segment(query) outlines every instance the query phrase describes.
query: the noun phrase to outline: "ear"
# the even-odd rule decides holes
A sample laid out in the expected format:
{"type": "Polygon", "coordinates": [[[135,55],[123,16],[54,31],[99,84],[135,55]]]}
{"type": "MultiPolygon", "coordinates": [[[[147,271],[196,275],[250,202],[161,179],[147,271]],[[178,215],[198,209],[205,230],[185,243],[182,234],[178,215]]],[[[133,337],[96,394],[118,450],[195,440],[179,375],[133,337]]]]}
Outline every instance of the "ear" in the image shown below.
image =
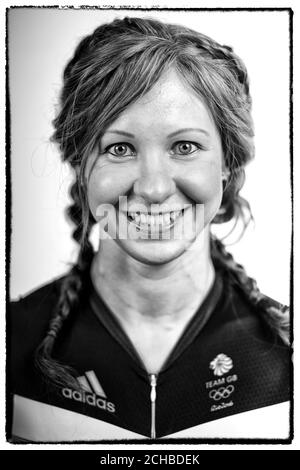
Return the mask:
{"type": "Polygon", "coordinates": [[[230,175],[230,171],[225,167],[222,170],[222,181],[227,181],[230,175]]]}

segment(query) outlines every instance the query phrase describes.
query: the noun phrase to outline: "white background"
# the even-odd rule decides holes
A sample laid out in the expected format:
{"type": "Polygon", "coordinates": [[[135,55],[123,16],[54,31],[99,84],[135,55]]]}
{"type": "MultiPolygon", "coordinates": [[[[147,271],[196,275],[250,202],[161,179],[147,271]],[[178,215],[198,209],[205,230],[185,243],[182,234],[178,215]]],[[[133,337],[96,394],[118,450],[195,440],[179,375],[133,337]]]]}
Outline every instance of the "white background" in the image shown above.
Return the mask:
{"type": "MultiPolygon", "coordinates": [[[[232,250],[247,267],[250,274],[256,276],[263,291],[284,302],[288,297],[288,268],[290,224],[289,219],[289,184],[286,177],[289,171],[288,160],[286,101],[284,95],[287,91],[286,86],[273,86],[283,71],[283,81],[286,82],[286,54],[274,47],[277,35],[281,35],[282,29],[274,31],[269,15],[267,20],[250,25],[249,14],[247,21],[241,19],[244,13],[232,14],[226,13],[227,17],[234,15],[239,19],[234,25],[228,23],[209,21],[208,16],[196,25],[202,31],[225,43],[231,44],[244,60],[249,70],[254,101],[254,116],[256,123],[256,161],[248,168],[248,178],[243,195],[250,198],[256,221],[256,231],[249,231],[241,243],[232,250]],[[264,159],[268,159],[263,164],[264,171],[260,172],[256,169],[264,159]],[[268,61],[269,53],[275,59],[271,65],[268,61]],[[280,293],[275,286],[285,285],[280,293]],[[261,112],[262,104],[266,99],[266,105],[261,112]],[[261,90],[260,81],[266,85],[261,90]],[[268,44],[264,53],[259,52],[268,44]],[[261,42],[255,40],[258,33],[261,42]],[[264,225],[265,216],[269,223],[264,225]],[[274,127],[274,118],[278,120],[274,127]],[[266,61],[269,65],[264,67],[266,61]]],[[[18,165],[23,165],[24,172],[17,178],[24,184],[23,189],[18,187],[16,175],[13,189],[14,199],[12,226],[14,230],[21,226],[18,240],[13,237],[12,266],[12,294],[16,296],[34,287],[65,269],[64,263],[70,259],[69,227],[65,225],[60,214],[65,204],[64,193],[67,183],[66,171],[59,166],[57,154],[49,152],[48,138],[52,131],[49,123],[54,114],[51,108],[56,101],[60,82],[61,68],[73,50],[74,41],[100,22],[86,24],[82,17],[74,32],[72,24],[66,23],[59,27],[59,21],[45,30],[46,35],[50,36],[51,47],[45,50],[35,72],[26,77],[28,64],[35,60],[34,46],[38,48],[47,39],[40,30],[30,55],[28,49],[22,52],[24,62],[19,80],[24,80],[24,91],[21,97],[29,107],[25,117],[12,125],[35,132],[33,136],[29,133],[20,144],[22,150],[18,157],[18,165]],[[36,172],[34,185],[31,168],[36,155],[41,155],[45,164],[37,163],[40,172],[36,172]],[[36,209],[35,217],[30,215],[25,188],[36,195],[28,198],[36,209]],[[42,223],[40,217],[43,210],[48,212],[47,230],[42,223]],[[56,35],[62,27],[64,38],[56,43],[56,35]],[[22,276],[20,270],[28,259],[29,266],[22,276]],[[38,189],[48,188],[47,192],[31,190],[31,184],[38,189]],[[34,78],[35,90],[27,87],[34,78]],[[28,151],[30,140],[33,145],[28,158],[28,151]],[[51,176],[52,184],[45,182],[51,176]],[[39,113],[39,120],[35,115],[34,111],[39,113]],[[54,217],[51,213],[59,214],[54,217]]],[[[295,404],[295,438],[292,445],[205,446],[205,448],[282,449],[299,448],[299,408],[297,398],[295,404]]],[[[297,44],[300,44],[298,17],[296,13],[294,20],[294,81],[296,85],[299,69],[297,44]]],[[[263,7],[290,7],[299,15],[299,4],[293,0],[264,0],[263,7]]],[[[244,1],[231,1],[224,0],[221,7],[262,7],[260,0],[244,1]]],[[[220,2],[213,1],[189,0],[183,4],[188,7],[220,7],[220,2]]],[[[1,400],[0,409],[1,417],[5,415],[4,389],[5,365],[4,360],[1,364],[1,400]]],[[[0,446],[11,451],[16,447],[5,442],[4,419],[1,427],[0,446]]],[[[152,0],[131,0],[130,5],[152,6],[152,0]]],[[[1,251],[2,282],[1,299],[4,302],[4,255],[1,251]]],[[[28,445],[17,449],[56,449],[55,445],[40,446],[28,445]]],[[[295,86],[295,130],[298,122],[298,90],[295,86]]],[[[295,394],[299,397],[299,374],[295,367],[295,394]]],[[[4,45],[5,15],[1,8],[1,29],[4,45]]],[[[5,81],[3,78],[1,98],[2,110],[5,106],[5,81]]],[[[66,446],[62,448],[81,449],[96,448],[88,445],[66,446]]],[[[2,158],[1,187],[5,189],[4,170],[5,162],[2,158]]],[[[298,316],[294,316],[294,329],[297,339],[299,326],[298,316]]],[[[4,222],[5,198],[0,198],[2,218],[4,222]]],[[[28,37],[35,33],[33,29],[22,36],[25,45],[28,37]]],[[[5,342],[2,340],[0,355],[5,358],[5,342]]],[[[296,157],[298,145],[298,137],[295,133],[294,141],[296,157]]],[[[295,311],[297,314],[298,292],[295,288],[295,311]]],[[[2,63],[6,62],[4,48],[0,50],[2,63]]],[[[172,6],[182,6],[183,1],[173,0],[172,6]]],[[[294,157],[295,175],[297,179],[298,161],[294,157]]],[[[169,3],[158,0],[154,3],[162,7],[169,3]]],[[[295,185],[295,208],[297,207],[298,191],[295,185]]],[[[0,7],[10,7],[10,2],[5,0],[0,7]]],[[[296,365],[299,354],[296,342],[295,355],[296,365]]],[[[25,5],[24,1],[14,0],[13,4],[25,5]]],[[[6,152],[2,138],[2,156],[6,152]]],[[[294,282],[297,287],[297,263],[294,282]]],[[[187,448],[183,445],[177,445],[175,449],[187,448]]],[[[298,259],[297,243],[294,258],[298,259]]],[[[6,128],[1,114],[2,129],[6,128]]],[[[4,316],[2,316],[2,329],[4,333],[4,316]]],[[[47,5],[58,3],[48,0],[47,5]]],[[[169,447],[155,445],[150,448],[169,447]]],[[[188,448],[204,448],[196,445],[188,448]]],[[[115,0],[108,3],[119,5],[115,0]]],[[[179,21],[184,23],[182,13],[179,21]]],[[[85,0],[85,5],[94,3],[85,0]]],[[[136,449],[146,447],[134,445],[136,449]]],[[[83,3],[72,1],[73,5],[83,3]]],[[[1,234],[4,244],[4,230],[1,234]]],[[[15,168],[13,153],[12,164],[15,168]]],[[[104,448],[98,444],[97,449],[104,448]]],[[[98,0],[97,5],[104,3],[98,0]]],[[[298,225],[296,217],[296,233],[298,225]]]]}

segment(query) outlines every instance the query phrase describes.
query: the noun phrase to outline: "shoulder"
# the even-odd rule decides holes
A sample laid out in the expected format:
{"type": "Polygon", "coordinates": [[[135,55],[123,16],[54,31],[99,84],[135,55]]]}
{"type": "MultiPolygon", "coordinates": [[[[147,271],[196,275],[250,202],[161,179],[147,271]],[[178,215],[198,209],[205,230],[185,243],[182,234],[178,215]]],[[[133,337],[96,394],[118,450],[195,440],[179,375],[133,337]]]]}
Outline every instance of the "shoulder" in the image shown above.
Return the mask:
{"type": "Polygon", "coordinates": [[[11,360],[14,367],[19,363],[21,364],[27,358],[32,355],[44,337],[54,308],[58,299],[61,284],[65,276],[61,276],[25,295],[19,297],[17,300],[11,301],[8,307],[7,323],[8,331],[8,344],[11,360]]]}
{"type": "Polygon", "coordinates": [[[52,311],[58,298],[60,286],[65,276],[62,276],[36,289],[25,295],[19,296],[19,298],[10,302],[9,307],[9,326],[12,327],[12,333],[16,333],[20,328],[24,332],[30,329],[32,337],[34,335],[34,331],[40,329],[49,320],[52,311]]]}
{"type": "Polygon", "coordinates": [[[275,344],[288,349],[287,343],[289,334],[289,307],[270,297],[257,291],[257,298],[254,294],[252,298],[241,285],[223,273],[223,294],[222,303],[227,313],[225,317],[231,324],[234,324],[245,331],[252,336],[271,345],[275,344]]]}

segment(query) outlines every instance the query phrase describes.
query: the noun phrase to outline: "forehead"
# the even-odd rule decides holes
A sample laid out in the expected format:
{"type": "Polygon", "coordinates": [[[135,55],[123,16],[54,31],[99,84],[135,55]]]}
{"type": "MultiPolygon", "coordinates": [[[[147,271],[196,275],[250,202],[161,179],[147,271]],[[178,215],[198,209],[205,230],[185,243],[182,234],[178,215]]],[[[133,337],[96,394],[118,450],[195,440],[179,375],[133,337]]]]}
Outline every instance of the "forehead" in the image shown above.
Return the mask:
{"type": "Polygon", "coordinates": [[[217,132],[214,121],[207,106],[202,98],[193,91],[176,72],[174,69],[163,75],[159,80],[146,94],[130,105],[125,109],[108,129],[118,127],[124,128],[134,126],[136,130],[144,128],[158,129],[162,132],[165,128],[168,132],[175,127],[186,127],[205,126],[210,133],[216,134],[217,132]]]}

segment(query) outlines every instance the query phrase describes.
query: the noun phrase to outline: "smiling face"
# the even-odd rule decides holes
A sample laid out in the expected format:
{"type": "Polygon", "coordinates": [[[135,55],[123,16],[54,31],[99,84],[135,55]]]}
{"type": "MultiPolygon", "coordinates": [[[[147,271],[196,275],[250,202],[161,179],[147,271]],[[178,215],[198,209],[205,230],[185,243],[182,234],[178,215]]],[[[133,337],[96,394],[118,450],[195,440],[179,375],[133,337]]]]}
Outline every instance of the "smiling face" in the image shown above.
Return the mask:
{"type": "Polygon", "coordinates": [[[93,152],[87,164],[88,198],[90,209],[96,220],[99,206],[103,204],[112,204],[116,217],[116,234],[120,225],[139,233],[143,236],[124,239],[117,237],[114,241],[129,255],[137,260],[150,264],[166,263],[180,256],[187,251],[200,234],[202,230],[210,224],[220,206],[222,197],[222,182],[221,178],[223,158],[221,140],[213,120],[205,104],[180,78],[174,70],[162,77],[150,91],[127,108],[106,130],[101,140],[100,147],[93,152]],[[199,208],[204,217],[202,223],[195,225],[195,215],[199,208]],[[119,204],[120,196],[127,196],[127,205],[119,204]],[[183,226],[185,237],[173,237],[174,233],[183,233],[183,226]],[[151,230],[155,233],[155,237],[148,236],[151,230]],[[170,237],[164,237],[164,233],[169,233],[170,237]]]}

